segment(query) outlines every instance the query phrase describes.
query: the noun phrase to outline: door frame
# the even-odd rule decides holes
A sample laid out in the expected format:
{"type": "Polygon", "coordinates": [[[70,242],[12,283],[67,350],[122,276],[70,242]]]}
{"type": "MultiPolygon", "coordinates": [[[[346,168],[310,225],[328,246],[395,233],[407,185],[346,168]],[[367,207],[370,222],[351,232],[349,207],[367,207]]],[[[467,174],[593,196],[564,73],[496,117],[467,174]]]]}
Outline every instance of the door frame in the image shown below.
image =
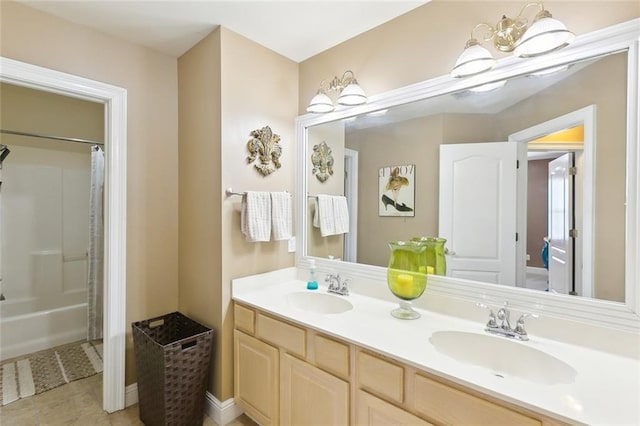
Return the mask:
{"type": "MultiPolygon", "coordinates": [[[[509,135],[508,140],[513,142],[524,143],[555,132],[579,125],[584,125],[583,166],[582,230],[580,230],[582,237],[582,247],[580,255],[582,260],[581,287],[581,297],[594,297],[593,281],[594,267],[594,239],[595,231],[594,227],[595,209],[596,125],[596,105],[590,105],[583,108],[536,125],[509,135]]],[[[526,167],[520,167],[521,172],[518,176],[518,194],[525,194],[523,198],[519,196],[518,203],[518,217],[526,218],[526,192],[527,186],[526,167]]],[[[526,266],[526,254],[521,254],[519,261],[524,260],[526,266]]]]}
{"type": "Polygon", "coordinates": [[[345,187],[349,187],[349,191],[344,191],[347,196],[347,202],[349,206],[349,232],[344,237],[344,247],[343,260],[353,262],[357,262],[357,240],[358,208],[358,151],[348,148],[344,148],[344,164],[346,176],[345,179],[345,187]]]}
{"type": "Polygon", "coordinates": [[[63,95],[104,104],[105,120],[105,157],[104,252],[104,299],[103,360],[104,367],[103,380],[103,408],[107,413],[125,409],[125,380],[126,294],[126,225],[127,131],[127,93],[126,89],[81,77],[49,69],[0,56],[0,82],[63,95]]]}

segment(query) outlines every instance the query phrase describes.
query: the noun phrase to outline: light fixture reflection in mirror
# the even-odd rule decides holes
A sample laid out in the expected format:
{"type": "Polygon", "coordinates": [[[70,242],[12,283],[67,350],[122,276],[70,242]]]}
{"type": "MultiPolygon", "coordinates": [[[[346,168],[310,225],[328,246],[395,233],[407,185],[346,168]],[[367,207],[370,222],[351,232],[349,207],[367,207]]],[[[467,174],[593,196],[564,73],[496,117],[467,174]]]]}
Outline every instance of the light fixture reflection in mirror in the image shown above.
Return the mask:
{"type": "Polygon", "coordinates": [[[568,65],[559,65],[561,66],[553,67],[534,72],[529,74],[529,76],[536,77],[545,77],[556,73],[560,73],[568,70],[570,66],[568,65]]]}
{"type": "Polygon", "coordinates": [[[491,83],[488,83],[483,85],[470,88],[468,91],[474,93],[485,93],[497,90],[501,88],[506,84],[506,80],[502,80],[500,81],[495,82],[491,83]]]}

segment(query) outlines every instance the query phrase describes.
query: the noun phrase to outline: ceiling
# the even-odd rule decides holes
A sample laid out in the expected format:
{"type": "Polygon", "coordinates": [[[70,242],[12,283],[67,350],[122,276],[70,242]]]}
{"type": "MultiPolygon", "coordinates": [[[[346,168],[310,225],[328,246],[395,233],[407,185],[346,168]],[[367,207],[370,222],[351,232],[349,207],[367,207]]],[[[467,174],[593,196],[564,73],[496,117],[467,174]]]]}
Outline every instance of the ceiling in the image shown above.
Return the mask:
{"type": "Polygon", "coordinates": [[[74,0],[70,1],[47,0],[43,1],[19,0],[23,4],[128,41],[145,46],[174,57],[179,57],[214,29],[221,25],[254,41],[294,61],[299,62],[369,30],[430,1],[426,0],[383,0],[373,1],[361,0],[339,1],[298,0],[292,1],[227,1],[211,0],[189,1],[155,1],[151,0],[117,1],[74,0]]]}

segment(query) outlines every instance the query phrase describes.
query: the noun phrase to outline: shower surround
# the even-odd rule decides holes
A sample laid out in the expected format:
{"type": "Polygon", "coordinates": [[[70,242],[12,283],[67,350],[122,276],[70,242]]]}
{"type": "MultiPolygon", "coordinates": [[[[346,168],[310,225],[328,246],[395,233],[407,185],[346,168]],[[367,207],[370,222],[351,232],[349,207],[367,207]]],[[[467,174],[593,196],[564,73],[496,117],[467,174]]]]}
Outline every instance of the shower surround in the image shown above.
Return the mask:
{"type": "Polygon", "coordinates": [[[2,254],[1,262],[2,290],[5,297],[0,306],[0,361],[5,359],[85,338],[87,326],[87,252],[89,245],[90,152],[67,152],[24,146],[11,146],[11,156],[3,164],[2,200],[0,206],[2,254]]]}

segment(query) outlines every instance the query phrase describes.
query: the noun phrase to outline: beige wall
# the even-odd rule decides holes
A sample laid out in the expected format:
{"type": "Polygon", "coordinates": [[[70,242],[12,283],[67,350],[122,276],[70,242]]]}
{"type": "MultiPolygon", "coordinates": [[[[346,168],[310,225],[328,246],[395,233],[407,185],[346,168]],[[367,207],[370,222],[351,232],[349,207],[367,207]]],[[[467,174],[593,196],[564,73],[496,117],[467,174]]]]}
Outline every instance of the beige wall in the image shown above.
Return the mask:
{"type": "MultiPolygon", "coordinates": [[[[0,83],[0,128],[6,130],[74,138],[80,138],[99,142],[103,142],[104,128],[104,104],[65,96],[57,94],[4,83],[0,83]]],[[[77,144],[68,144],[58,141],[54,143],[50,140],[38,139],[52,146],[67,145],[71,150],[75,146],[79,151],[88,152],[87,145],[77,144]]],[[[19,143],[32,139],[14,135],[0,134],[6,144],[19,143]]]]}
{"type": "Polygon", "coordinates": [[[297,64],[225,28],[220,27],[179,59],[180,143],[180,310],[217,330],[210,390],[220,401],[233,397],[233,317],[231,307],[231,279],[294,265],[294,255],[287,252],[287,241],[260,243],[247,243],[240,231],[240,197],[225,197],[224,188],[232,187],[235,191],[288,191],[293,195],[296,151],[294,133],[294,121],[297,111],[297,64]],[[247,142],[251,139],[250,132],[269,125],[273,132],[281,136],[282,155],[280,159],[282,167],[269,176],[261,176],[247,160],[247,142]]]}
{"type": "MultiPolygon", "coordinates": [[[[178,60],[179,142],[179,310],[189,317],[217,330],[221,329],[220,305],[222,260],[221,255],[222,241],[220,235],[222,225],[220,192],[221,184],[221,112],[220,29],[207,36],[178,60]]],[[[211,363],[213,371],[220,371],[215,358],[211,363]]],[[[221,337],[218,332],[214,337],[217,346],[221,337]]],[[[213,353],[220,354],[216,347],[213,353]]]]}
{"type": "MultiPolygon", "coordinates": [[[[10,1],[1,1],[0,6],[0,54],[6,57],[104,82],[125,88],[128,92],[127,117],[128,121],[127,214],[127,298],[126,319],[128,323],[178,309],[177,213],[178,180],[177,143],[177,64],[175,59],[66,21],[10,1]]],[[[130,330],[127,330],[126,384],[135,383],[135,370],[130,330]]]]}

